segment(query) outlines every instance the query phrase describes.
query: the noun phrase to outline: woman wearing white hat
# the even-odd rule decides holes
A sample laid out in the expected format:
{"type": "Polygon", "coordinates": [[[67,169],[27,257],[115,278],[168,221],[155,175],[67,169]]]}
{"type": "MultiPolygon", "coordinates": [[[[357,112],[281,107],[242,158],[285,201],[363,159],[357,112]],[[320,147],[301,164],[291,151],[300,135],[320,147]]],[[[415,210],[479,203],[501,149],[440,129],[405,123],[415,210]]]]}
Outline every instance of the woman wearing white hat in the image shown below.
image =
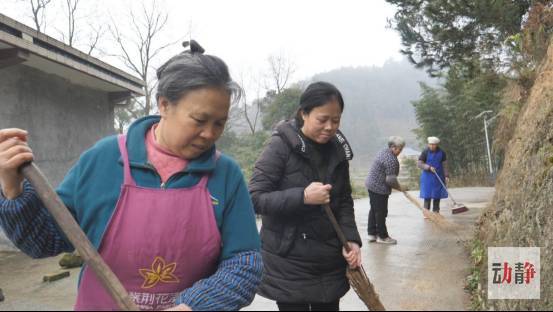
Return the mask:
{"type": "Polygon", "coordinates": [[[436,176],[437,175],[444,181],[449,182],[449,176],[446,153],[439,146],[440,140],[436,137],[428,137],[428,147],[420,155],[418,163],[418,167],[423,170],[420,181],[420,196],[424,201],[424,207],[429,210],[430,210],[431,201],[433,201],[433,211],[439,214],[440,208],[440,200],[448,197],[447,192],[436,176]]]}

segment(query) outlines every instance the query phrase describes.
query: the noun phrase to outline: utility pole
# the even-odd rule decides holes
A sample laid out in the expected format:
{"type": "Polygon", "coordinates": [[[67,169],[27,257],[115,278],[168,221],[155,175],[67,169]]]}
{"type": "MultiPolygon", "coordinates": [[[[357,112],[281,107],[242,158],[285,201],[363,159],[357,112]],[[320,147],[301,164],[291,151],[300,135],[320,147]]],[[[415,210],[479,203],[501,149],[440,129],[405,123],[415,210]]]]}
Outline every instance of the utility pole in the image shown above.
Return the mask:
{"type": "Polygon", "coordinates": [[[487,120],[484,116],[484,125],[486,142],[488,158],[490,174],[494,175],[493,174],[493,168],[492,164],[490,147],[488,134],[487,125],[487,120]]]}
{"type": "Polygon", "coordinates": [[[482,112],[478,115],[473,118],[473,119],[477,119],[478,118],[483,117],[484,122],[484,126],[486,143],[488,159],[489,170],[491,175],[493,175],[494,171],[492,163],[491,152],[489,140],[488,130],[488,126],[489,122],[493,121],[497,116],[497,115],[489,119],[487,119],[487,115],[493,113],[493,111],[489,110],[482,112]]]}

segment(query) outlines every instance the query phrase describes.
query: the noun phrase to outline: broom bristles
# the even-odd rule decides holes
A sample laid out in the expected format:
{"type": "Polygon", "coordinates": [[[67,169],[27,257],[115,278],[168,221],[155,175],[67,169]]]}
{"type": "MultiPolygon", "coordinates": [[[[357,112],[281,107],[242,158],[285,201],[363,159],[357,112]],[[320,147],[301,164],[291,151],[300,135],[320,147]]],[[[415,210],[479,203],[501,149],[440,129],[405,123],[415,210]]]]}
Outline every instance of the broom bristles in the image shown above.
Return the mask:
{"type": "Polygon", "coordinates": [[[455,230],[459,228],[459,226],[447,220],[440,214],[432,212],[422,206],[419,201],[414,198],[408,192],[402,192],[407,198],[410,201],[418,208],[422,211],[423,215],[440,228],[444,230],[451,231],[455,230]]]}
{"type": "Polygon", "coordinates": [[[365,271],[361,265],[359,268],[353,269],[348,268],[347,273],[347,277],[352,287],[359,297],[365,304],[370,311],[385,311],[385,309],[379,298],[378,294],[376,292],[365,271]]]}

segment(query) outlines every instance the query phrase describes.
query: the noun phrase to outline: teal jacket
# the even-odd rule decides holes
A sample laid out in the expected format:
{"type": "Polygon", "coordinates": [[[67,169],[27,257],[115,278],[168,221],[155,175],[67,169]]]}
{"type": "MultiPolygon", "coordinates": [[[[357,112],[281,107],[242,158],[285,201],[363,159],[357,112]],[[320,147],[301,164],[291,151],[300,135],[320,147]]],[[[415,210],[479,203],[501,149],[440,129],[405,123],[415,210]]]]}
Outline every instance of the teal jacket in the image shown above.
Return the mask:
{"type": "MultiPolygon", "coordinates": [[[[199,281],[192,287],[183,291],[177,300],[177,304],[184,303],[196,310],[237,310],[251,303],[262,277],[263,265],[259,252],[260,242],[254,212],[248,190],[241,171],[237,163],[227,156],[223,155],[217,160],[215,147],[188,163],[187,168],[171,177],[162,187],[169,189],[190,187],[196,185],[204,174],[210,174],[208,186],[211,196],[217,224],[222,237],[221,256],[217,272],[209,278],[199,281]]],[[[123,181],[123,165],[116,135],[101,140],[83,154],[67,175],[56,191],[74,216],[94,246],[98,249],[110,218],[114,212],[123,181]]],[[[13,243],[31,257],[39,258],[47,257],[74,250],[71,245],[58,228],[52,217],[41,202],[32,186],[25,181],[24,191],[17,199],[9,200],[0,195],[0,225],[13,243]]],[[[153,188],[161,188],[161,180],[154,168],[148,163],[145,142],[146,132],[160,120],[160,116],[149,116],[136,121],[129,128],[127,136],[127,146],[132,175],[138,186],[153,188]]]]}
{"type": "MultiPolygon", "coordinates": [[[[215,156],[215,147],[198,158],[190,162],[186,169],[171,177],[163,187],[167,189],[192,187],[198,183],[203,175],[211,174],[208,184],[208,189],[212,195],[215,215],[222,239],[222,261],[242,251],[259,250],[260,244],[254,212],[249,193],[239,166],[230,157],[223,155],[216,161],[215,156]]],[[[83,154],[77,163],[69,172],[57,190],[64,203],[69,207],[94,246],[98,247],[115,208],[123,182],[123,165],[116,135],[102,140],[83,154]]],[[[162,184],[160,177],[148,161],[145,143],[145,137],[148,130],[160,120],[159,116],[149,116],[136,121],[130,127],[127,134],[127,146],[132,175],[138,186],[153,188],[161,188],[162,184]]]]}

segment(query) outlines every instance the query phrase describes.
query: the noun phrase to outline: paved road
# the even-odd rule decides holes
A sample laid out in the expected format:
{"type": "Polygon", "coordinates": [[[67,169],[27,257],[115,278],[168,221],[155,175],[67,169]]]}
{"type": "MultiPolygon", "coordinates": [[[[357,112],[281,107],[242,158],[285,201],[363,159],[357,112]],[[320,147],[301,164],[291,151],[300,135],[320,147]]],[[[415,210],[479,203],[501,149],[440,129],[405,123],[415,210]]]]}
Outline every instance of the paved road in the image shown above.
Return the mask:
{"type": "MultiPolygon", "coordinates": [[[[402,194],[396,193],[391,196],[388,222],[390,234],[400,242],[395,246],[385,246],[374,244],[366,244],[363,248],[364,266],[388,310],[465,310],[469,303],[468,295],[463,291],[465,277],[469,268],[468,256],[464,248],[463,239],[468,239],[474,231],[474,222],[493,195],[493,188],[464,188],[451,190],[457,200],[472,208],[469,212],[452,217],[446,203],[443,213],[448,219],[463,226],[462,230],[456,235],[444,233],[422,218],[421,213],[404,198],[402,194]]],[[[72,277],[49,284],[42,283],[42,275],[58,270],[57,259],[33,260],[17,252],[9,251],[0,251],[0,286],[4,291],[7,300],[0,304],[0,310],[71,310],[76,294],[76,282],[78,270],[71,270],[72,277]]],[[[369,206],[368,199],[356,200],[356,214],[362,237],[366,240],[367,217],[369,206]]],[[[342,301],[342,310],[367,310],[351,291],[342,301]]],[[[252,305],[245,310],[276,310],[276,306],[273,302],[257,297],[252,305]]],[[[0,241],[0,250],[4,249],[0,241]]]]}

